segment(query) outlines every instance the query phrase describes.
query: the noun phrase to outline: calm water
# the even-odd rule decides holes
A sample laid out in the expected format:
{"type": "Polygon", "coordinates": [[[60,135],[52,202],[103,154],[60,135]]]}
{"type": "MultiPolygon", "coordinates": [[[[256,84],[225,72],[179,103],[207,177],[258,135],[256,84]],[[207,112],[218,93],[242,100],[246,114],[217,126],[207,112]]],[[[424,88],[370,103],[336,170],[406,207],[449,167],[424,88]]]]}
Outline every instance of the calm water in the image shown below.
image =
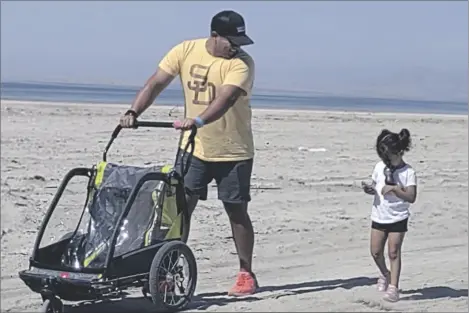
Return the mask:
{"type": "MultiPolygon", "coordinates": [[[[333,110],[363,111],[398,112],[431,113],[462,114],[468,114],[468,103],[459,102],[420,101],[387,99],[341,97],[329,96],[314,96],[301,93],[284,93],[258,90],[254,92],[251,103],[253,108],[306,109],[333,110]]],[[[55,83],[29,83],[1,82],[1,99],[8,100],[39,101],[88,103],[115,103],[130,104],[138,91],[137,87],[95,85],[65,84],[55,83]]],[[[182,106],[184,101],[181,89],[166,89],[155,101],[161,105],[182,106]]]]}

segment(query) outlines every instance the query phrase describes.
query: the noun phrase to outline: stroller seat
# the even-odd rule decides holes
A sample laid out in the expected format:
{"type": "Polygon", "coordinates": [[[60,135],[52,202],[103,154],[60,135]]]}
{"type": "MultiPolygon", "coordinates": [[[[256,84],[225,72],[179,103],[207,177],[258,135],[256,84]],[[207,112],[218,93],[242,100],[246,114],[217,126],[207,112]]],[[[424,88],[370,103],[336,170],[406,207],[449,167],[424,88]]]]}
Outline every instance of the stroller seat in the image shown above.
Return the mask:
{"type": "MultiPolygon", "coordinates": [[[[167,173],[171,171],[171,166],[141,167],[115,164],[102,161],[97,164],[93,183],[89,196],[89,201],[77,231],[71,238],[62,256],[62,264],[76,268],[81,268],[85,267],[96,268],[104,267],[109,246],[111,242],[113,233],[130,195],[139,180],[146,174],[152,172],[160,172],[167,173]]],[[[144,183],[138,191],[136,197],[131,206],[129,213],[123,222],[119,231],[114,252],[114,257],[152,244],[161,240],[180,237],[181,215],[178,211],[175,199],[175,187],[169,185],[162,181],[149,180],[144,183]]]]}

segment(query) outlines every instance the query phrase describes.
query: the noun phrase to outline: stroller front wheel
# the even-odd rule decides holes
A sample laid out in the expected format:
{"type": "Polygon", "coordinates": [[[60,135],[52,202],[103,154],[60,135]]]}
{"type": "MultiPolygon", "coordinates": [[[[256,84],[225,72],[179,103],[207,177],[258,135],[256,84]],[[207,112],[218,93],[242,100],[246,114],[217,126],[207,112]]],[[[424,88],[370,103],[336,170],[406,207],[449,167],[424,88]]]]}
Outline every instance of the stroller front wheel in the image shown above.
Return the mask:
{"type": "Polygon", "coordinates": [[[63,304],[61,300],[57,299],[45,299],[42,305],[40,313],[63,313],[63,304]]]}
{"type": "Polygon", "coordinates": [[[189,247],[183,241],[172,241],[165,244],[159,249],[154,258],[150,269],[149,278],[149,292],[153,303],[159,311],[169,311],[171,312],[183,310],[189,303],[195,291],[197,280],[197,268],[195,256],[189,247]],[[180,263],[187,263],[186,267],[180,263]]]}

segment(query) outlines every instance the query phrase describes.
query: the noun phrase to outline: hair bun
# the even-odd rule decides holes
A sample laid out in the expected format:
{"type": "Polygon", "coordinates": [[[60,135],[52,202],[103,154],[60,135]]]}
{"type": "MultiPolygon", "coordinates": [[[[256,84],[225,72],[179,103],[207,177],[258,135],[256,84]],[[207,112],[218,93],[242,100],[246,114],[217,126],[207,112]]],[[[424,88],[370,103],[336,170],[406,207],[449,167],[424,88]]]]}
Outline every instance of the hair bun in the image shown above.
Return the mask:
{"type": "Polygon", "coordinates": [[[410,133],[408,129],[407,128],[403,128],[399,133],[399,137],[401,140],[405,139],[410,138],[410,133]]]}
{"type": "Polygon", "coordinates": [[[401,129],[401,130],[398,135],[400,143],[401,149],[404,151],[409,151],[411,144],[410,131],[406,128],[401,129]]]}

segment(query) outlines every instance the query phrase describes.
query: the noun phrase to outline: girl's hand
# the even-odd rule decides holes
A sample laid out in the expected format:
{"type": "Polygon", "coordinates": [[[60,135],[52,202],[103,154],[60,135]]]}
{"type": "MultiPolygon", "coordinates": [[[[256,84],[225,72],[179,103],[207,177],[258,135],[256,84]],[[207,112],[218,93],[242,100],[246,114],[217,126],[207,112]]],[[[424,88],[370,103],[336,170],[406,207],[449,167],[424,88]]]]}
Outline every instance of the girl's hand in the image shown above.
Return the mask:
{"type": "Polygon", "coordinates": [[[395,185],[385,185],[382,189],[381,191],[382,195],[385,195],[389,193],[394,191],[396,187],[395,185]]]}
{"type": "Polygon", "coordinates": [[[373,185],[367,184],[367,183],[363,181],[361,182],[362,188],[366,194],[373,195],[376,193],[376,192],[373,185]]]}

